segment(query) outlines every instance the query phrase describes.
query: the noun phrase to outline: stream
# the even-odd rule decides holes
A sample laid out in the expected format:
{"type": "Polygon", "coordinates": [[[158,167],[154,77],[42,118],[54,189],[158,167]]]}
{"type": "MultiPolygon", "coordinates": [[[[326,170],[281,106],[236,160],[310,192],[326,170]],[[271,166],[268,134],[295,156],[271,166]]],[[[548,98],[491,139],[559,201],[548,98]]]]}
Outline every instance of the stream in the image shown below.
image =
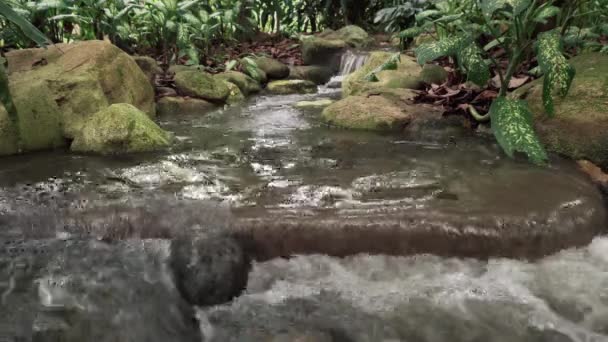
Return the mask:
{"type": "MultiPolygon", "coordinates": [[[[245,291],[231,302],[196,309],[198,341],[336,341],[479,342],[486,341],[591,342],[608,341],[608,238],[600,237],[606,227],[605,205],[598,191],[572,163],[554,155],[548,168],[537,167],[504,156],[488,134],[432,129],[416,137],[344,130],[324,125],[318,120],[319,110],[298,110],[293,105],[299,101],[341,97],[338,89],[321,87],[316,95],[259,95],[238,106],[222,108],[205,115],[160,117],[161,126],[174,134],[177,143],[170,151],[117,157],[84,156],[55,151],[0,159],[0,240],[5,242],[0,264],[7,265],[3,257],[37,251],[61,250],[73,256],[34,267],[38,275],[22,279],[23,289],[10,291],[9,281],[0,282],[0,291],[10,310],[0,313],[0,341],[21,341],[13,336],[38,336],[37,341],[59,341],[35,331],[45,331],[36,314],[41,288],[31,291],[31,284],[42,284],[40,273],[69,278],[78,271],[79,294],[68,309],[97,312],[98,316],[82,331],[60,341],[192,341],[183,323],[172,323],[192,308],[166,305],[163,299],[177,297],[170,275],[161,261],[167,258],[168,241],[161,239],[192,226],[221,230],[254,222],[247,230],[258,244],[245,291]],[[128,248],[82,245],[75,241],[68,250],[55,245],[76,238],[84,226],[65,218],[75,213],[87,221],[87,233],[101,240],[118,218],[127,220],[131,236],[121,236],[128,248]],[[109,293],[107,303],[81,289],[108,282],[109,289],[135,289],[127,303],[109,293]],[[276,232],[289,220],[295,227],[292,235],[276,232]],[[384,235],[364,232],[377,227],[384,235]],[[149,284],[164,284],[162,292],[149,284]],[[406,247],[396,240],[410,239],[406,247]],[[30,247],[37,240],[45,247],[30,247]],[[94,250],[90,256],[76,251],[94,250]],[[129,238],[145,238],[139,244],[129,238]]],[[[62,324],[81,326],[73,316],[51,316],[44,322],[56,332],[62,324]]]]}

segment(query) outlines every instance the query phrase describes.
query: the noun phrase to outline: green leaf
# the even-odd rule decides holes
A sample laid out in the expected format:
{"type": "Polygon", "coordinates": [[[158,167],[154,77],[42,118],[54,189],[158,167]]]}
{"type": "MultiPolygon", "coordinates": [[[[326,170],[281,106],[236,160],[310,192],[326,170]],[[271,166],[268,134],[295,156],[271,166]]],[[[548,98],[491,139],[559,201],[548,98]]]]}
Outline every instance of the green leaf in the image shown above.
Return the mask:
{"type": "Polygon", "coordinates": [[[0,15],[17,26],[22,33],[28,38],[40,46],[45,46],[51,43],[47,37],[28,21],[19,15],[9,6],[3,1],[0,1],[0,15]]]}
{"type": "Polygon", "coordinates": [[[442,57],[455,55],[465,44],[471,43],[472,40],[470,36],[461,35],[457,36],[450,36],[433,42],[422,44],[414,50],[419,64],[423,65],[438,58],[442,57]]]}
{"type": "Polygon", "coordinates": [[[228,71],[232,70],[237,66],[238,62],[237,60],[231,60],[226,62],[226,68],[225,66],[226,71],[228,71]]]}
{"type": "Polygon", "coordinates": [[[560,13],[561,9],[558,7],[549,5],[544,7],[535,15],[533,21],[541,23],[546,24],[548,19],[552,17],[556,16],[560,13]]]}
{"type": "Polygon", "coordinates": [[[485,86],[490,78],[490,72],[489,67],[482,56],[483,52],[481,48],[473,42],[457,52],[457,57],[458,63],[461,68],[467,75],[468,80],[480,86],[485,86]]]}
{"type": "Polygon", "coordinates": [[[483,14],[490,18],[497,10],[502,9],[507,6],[511,8],[514,15],[519,15],[529,7],[531,3],[531,0],[482,0],[480,6],[483,14]]]}
{"type": "Polygon", "coordinates": [[[499,97],[493,102],[489,112],[491,119],[493,132],[499,144],[508,156],[513,157],[515,152],[520,152],[524,153],[528,156],[529,160],[536,164],[545,164],[548,158],[545,150],[538,138],[534,130],[532,120],[532,114],[529,110],[526,102],[521,100],[511,99],[504,97],[499,97]]]}
{"type": "Polygon", "coordinates": [[[563,48],[560,35],[556,32],[550,31],[539,35],[537,47],[537,57],[541,70],[545,76],[543,87],[543,102],[546,112],[551,116],[555,114],[553,99],[554,91],[561,97],[566,96],[569,90],[576,72],[573,66],[569,64],[563,53],[563,48]]]}
{"type": "Polygon", "coordinates": [[[425,27],[412,27],[401,31],[398,35],[398,37],[403,39],[408,38],[414,38],[426,32],[427,28],[425,27]]]}

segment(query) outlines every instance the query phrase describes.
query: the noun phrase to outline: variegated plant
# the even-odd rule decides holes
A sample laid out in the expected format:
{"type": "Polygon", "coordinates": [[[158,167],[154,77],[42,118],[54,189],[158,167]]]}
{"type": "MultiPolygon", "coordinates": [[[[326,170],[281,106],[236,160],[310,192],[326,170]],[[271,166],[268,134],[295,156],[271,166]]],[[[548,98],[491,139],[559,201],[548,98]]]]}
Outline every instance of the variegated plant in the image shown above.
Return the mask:
{"type": "MultiPolygon", "coordinates": [[[[477,0],[473,10],[477,13],[485,28],[494,38],[491,43],[482,48],[477,44],[478,38],[470,32],[461,32],[452,34],[430,43],[423,44],[415,50],[420,65],[441,57],[451,56],[455,58],[461,71],[467,75],[468,80],[481,86],[485,86],[490,77],[489,65],[493,63],[501,83],[500,91],[489,112],[484,117],[473,111],[473,117],[479,120],[491,119],[493,130],[499,144],[509,156],[513,156],[514,152],[524,152],[533,163],[541,164],[546,161],[547,155],[538,139],[533,127],[532,116],[525,102],[508,98],[507,94],[510,81],[533,46],[536,46],[536,54],[540,68],[544,75],[543,94],[543,103],[546,111],[550,116],[555,113],[553,99],[555,95],[566,96],[576,72],[563,54],[561,30],[554,30],[537,35],[539,24],[546,23],[547,19],[559,13],[559,8],[553,6],[553,1],[513,0],[477,0]],[[506,70],[486,52],[496,47],[501,47],[509,55],[509,64],[506,70]]],[[[418,30],[413,28],[408,34],[418,30]]],[[[473,17],[470,13],[464,17],[473,17]]]]}

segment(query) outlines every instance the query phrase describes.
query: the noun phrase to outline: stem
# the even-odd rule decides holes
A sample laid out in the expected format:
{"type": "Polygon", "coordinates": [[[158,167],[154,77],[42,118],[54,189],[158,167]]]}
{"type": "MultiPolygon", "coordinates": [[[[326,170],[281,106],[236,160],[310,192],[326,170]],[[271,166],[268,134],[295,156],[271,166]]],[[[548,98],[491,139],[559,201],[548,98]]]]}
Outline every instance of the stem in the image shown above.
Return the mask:
{"type": "Polygon", "coordinates": [[[514,74],[519,63],[521,57],[522,51],[520,47],[516,47],[511,58],[510,62],[503,81],[502,80],[501,88],[499,93],[499,97],[503,97],[507,94],[509,86],[510,81],[514,74]]]}

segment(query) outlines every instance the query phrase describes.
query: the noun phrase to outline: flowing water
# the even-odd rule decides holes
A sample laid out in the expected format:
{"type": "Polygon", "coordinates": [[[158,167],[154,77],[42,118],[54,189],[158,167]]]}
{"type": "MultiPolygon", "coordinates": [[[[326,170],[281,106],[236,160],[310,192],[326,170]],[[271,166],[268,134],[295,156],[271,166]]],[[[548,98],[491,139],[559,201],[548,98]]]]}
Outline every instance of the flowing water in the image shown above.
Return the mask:
{"type": "Polygon", "coordinates": [[[339,88],[344,78],[345,77],[363,66],[367,60],[368,54],[364,52],[357,51],[353,51],[349,50],[341,56],[340,65],[339,71],[337,75],[331,78],[327,85],[328,87],[333,88],[339,88]]]}
{"type": "MultiPolygon", "coordinates": [[[[241,106],[224,108],[205,115],[160,117],[162,127],[174,133],[178,143],[170,151],[132,156],[110,157],[74,155],[58,151],[5,158],[0,161],[0,239],[15,239],[14,218],[38,214],[37,228],[54,225],[50,237],[66,238],[64,226],[44,216],[74,209],[88,211],[102,220],[110,216],[110,208],[149,207],[149,225],[162,223],[174,230],[184,229],[201,214],[196,203],[219,203],[235,217],[290,218],[310,224],[310,229],[323,231],[330,220],[314,226],[317,216],[330,217],[336,225],[364,216],[372,223],[390,221],[396,213],[409,212],[422,223],[440,219],[445,228],[454,220],[468,219],[464,232],[480,232],[474,227],[514,217],[523,232],[542,222],[558,231],[593,225],[593,235],[605,230],[605,221],[588,219],[602,209],[598,193],[572,163],[555,156],[549,168],[539,168],[505,158],[489,137],[457,131],[430,130],[417,137],[349,131],[324,126],[318,119],[319,111],[302,111],[292,107],[297,101],[339,97],[339,92],[322,87],[317,95],[257,96],[241,106]],[[177,203],[189,203],[188,211],[177,203]]],[[[323,246],[323,237],[287,246],[287,234],[274,243],[289,249],[285,254],[314,253],[285,259],[267,257],[254,264],[245,293],[230,303],[197,310],[204,341],[388,341],[428,342],[468,341],[608,341],[608,239],[599,237],[589,243],[588,233],[579,233],[557,245],[579,245],[533,261],[500,258],[476,259],[426,255],[399,256],[399,247],[386,254],[367,255],[369,244],[362,243],[360,253],[334,252],[343,259],[315,253],[315,246],[323,246]]],[[[99,267],[99,274],[120,276],[127,269],[149,261],[132,261],[122,270],[100,258],[98,265],[73,267],[81,272],[99,267]]],[[[165,313],[126,311],[121,314],[147,320],[165,313]]],[[[342,65],[345,72],[360,65],[364,57],[347,57],[342,65]]],[[[162,269],[142,276],[167,282],[162,269]]],[[[453,246],[449,239],[438,254],[450,255],[453,246]]],[[[146,310],[154,310],[165,305],[154,300],[146,310]]],[[[346,235],[340,235],[330,242],[337,246],[346,235]]],[[[148,284],[136,283],[137,287],[149,292],[148,284]]],[[[129,252],[120,257],[133,258],[133,248],[129,252]]],[[[393,246],[389,236],[382,244],[393,246]]],[[[174,296],[170,288],[164,296],[174,296]]],[[[119,281],[111,285],[124,288],[119,281]]],[[[496,255],[510,255],[496,250],[496,255]]],[[[453,235],[461,234],[446,228],[453,235]]]]}

